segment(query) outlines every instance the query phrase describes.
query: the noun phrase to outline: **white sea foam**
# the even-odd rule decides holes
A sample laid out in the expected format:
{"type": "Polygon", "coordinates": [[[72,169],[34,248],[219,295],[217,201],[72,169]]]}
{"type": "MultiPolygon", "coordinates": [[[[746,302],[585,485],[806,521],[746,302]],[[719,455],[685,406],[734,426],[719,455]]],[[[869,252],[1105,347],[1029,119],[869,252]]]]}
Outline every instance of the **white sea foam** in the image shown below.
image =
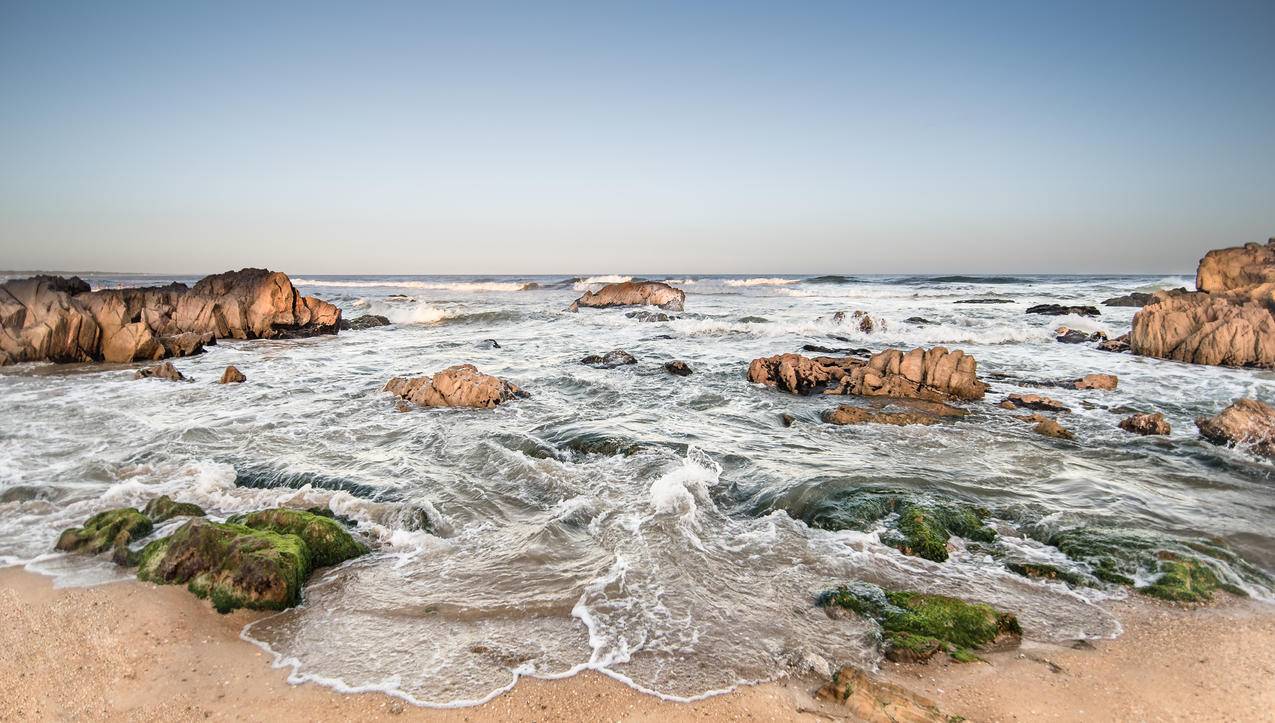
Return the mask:
{"type": "Polygon", "coordinates": [[[722,282],[725,286],[736,287],[775,286],[782,286],[800,283],[801,279],[792,279],[773,277],[757,277],[755,278],[727,279],[722,282]]]}
{"type": "Polygon", "coordinates": [[[294,285],[298,287],[368,288],[417,289],[473,293],[482,292],[503,292],[522,291],[531,288],[531,282],[514,281],[510,282],[486,281],[431,281],[382,279],[365,281],[361,280],[330,280],[298,278],[292,280],[294,285]]]}

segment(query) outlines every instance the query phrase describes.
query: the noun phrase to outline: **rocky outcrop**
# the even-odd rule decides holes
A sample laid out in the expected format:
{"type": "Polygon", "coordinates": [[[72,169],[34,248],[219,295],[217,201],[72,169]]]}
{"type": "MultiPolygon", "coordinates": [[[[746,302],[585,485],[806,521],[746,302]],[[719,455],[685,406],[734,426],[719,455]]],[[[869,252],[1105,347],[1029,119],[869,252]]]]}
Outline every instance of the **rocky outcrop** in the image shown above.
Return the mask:
{"type": "Polygon", "coordinates": [[[1096,316],[1100,315],[1100,312],[1095,306],[1079,305],[1068,306],[1056,304],[1041,304],[1032,306],[1026,309],[1025,313],[1032,314],[1053,315],[1057,316],[1062,315],[1067,315],[1096,316]]]}
{"type": "Polygon", "coordinates": [[[219,381],[220,384],[235,384],[244,382],[248,379],[244,374],[233,365],[228,365],[224,371],[222,376],[219,381]]]}
{"type": "MultiPolygon", "coordinates": [[[[1115,297],[1104,300],[1101,304],[1105,306],[1118,307],[1143,307],[1157,300],[1155,293],[1137,292],[1133,292],[1127,295],[1115,297]]],[[[1183,286],[1175,289],[1161,290],[1161,293],[1165,296],[1173,296],[1181,294],[1190,293],[1183,286]]]]}
{"type": "Polygon", "coordinates": [[[637,360],[634,356],[623,350],[613,350],[601,355],[593,354],[582,358],[580,363],[600,368],[615,368],[621,366],[637,364],[637,360]]]}
{"type": "Polygon", "coordinates": [[[1275,458],[1275,407],[1253,399],[1239,399],[1213,418],[1198,417],[1195,422],[1202,437],[1217,444],[1248,447],[1255,453],[1275,458]]]}
{"type": "Polygon", "coordinates": [[[812,359],[796,354],[787,354],[752,360],[748,374],[748,380],[797,394],[807,394],[827,386],[826,393],[918,399],[933,401],[973,400],[982,399],[988,385],[978,380],[976,360],[959,350],[950,351],[942,346],[927,350],[918,348],[905,353],[897,349],[887,350],[874,355],[865,361],[851,357],[819,357],[812,359]]]}
{"type": "Polygon", "coordinates": [[[664,369],[669,373],[674,375],[683,377],[691,375],[693,371],[690,366],[683,361],[679,360],[674,360],[664,364],[664,369]]]}
{"type": "Polygon", "coordinates": [[[365,314],[349,320],[342,319],[338,327],[342,330],[362,330],[386,326],[391,323],[388,317],[381,315],[369,314],[365,314]]]}
{"type": "Polygon", "coordinates": [[[433,375],[411,378],[393,377],[387,383],[383,389],[409,402],[426,407],[451,407],[492,408],[511,399],[528,396],[526,392],[511,383],[493,376],[480,373],[474,365],[464,364],[447,368],[433,375]]]}
{"type": "Polygon", "coordinates": [[[1120,421],[1119,428],[1128,432],[1144,435],[1171,435],[1171,426],[1162,413],[1155,413],[1142,413],[1134,414],[1120,421]]]}
{"type": "MultiPolygon", "coordinates": [[[[750,382],[761,384],[794,394],[807,395],[845,374],[844,370],[832,363],[827,364],[795,353],[789,353],[770,357],[754,359],[750,364],[747,377],[750,382]]],[[[830,363],[835,360],[827,359],[830,363]]]]}
{"type": "Polygon", "coordinates": [[[32,361],[75,362],[127,362],[153,360],[196,353],[217,338],[284,338],[337,332],[341,311],[330,303],[299,295],[285,274],[259,269],[245,269],[206,277],[191,287],[176,283],[167,286],[90,291],[82,279],[40,276],[0,284],[0,365],[32,361]]]}
{"type": "Polygon", "coordinates": [[[171,381],[187,381],[187,378],[178,370],[174,366],[171,362],[164,362],[159,364],[137,370],[134,375],[134,379],[143,379],[150,378],[161,379],[171,381]]]}
{"type": "Polygon", "coordinates": [[[1254,244],[1210,251],[1198,265],[1196,283],[1198,292],[1173,295],[1157,292],[1156,302],[1143,307],[1134,317],[1130,343],[1133,353],[1191,363],[1231,366],[1275,367],[1275,255],[1275,238],[1264,245],[1254,244]]]}
{"type": "Polygon", "coordinates": [[[580,307],[601,308],[621,306],[656,306],[667,311],[684,311],[685,292],[662,282],[630,282],[608,284],[597,291],[587,291],[568,307],[568,311],[577,312],[580,307]]]}

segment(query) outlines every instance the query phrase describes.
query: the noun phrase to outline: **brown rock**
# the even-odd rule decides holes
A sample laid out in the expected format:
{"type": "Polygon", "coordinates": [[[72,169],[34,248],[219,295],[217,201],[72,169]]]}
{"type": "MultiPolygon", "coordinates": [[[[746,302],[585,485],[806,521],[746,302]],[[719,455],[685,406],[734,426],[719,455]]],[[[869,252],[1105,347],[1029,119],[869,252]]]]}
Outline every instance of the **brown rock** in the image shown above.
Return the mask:
{"type": "Polygon", "coordinates": [[[219,383],[223,384],[240,383],[247,381],[247,377],[234,366],[232,365],[226,367],[219,383]]]}
{"type": "Polygon", "coordinates": [[[844,374],[844,371],[834,365],[825,365],[813,359],[794,353],[789,353],[765,358],[754,359],[750,364],[748,372],[748,380],[794,394],[806,395],[844,374]]]}
{"type": "Polygon", "coordinates": [[[1042,395],[1032,394],[1019,394],[1015,393],[1008,396],[1006,400],[1018,407],[1036,410],[1059,412],[1066,412],[1070,409],[1056,400],[1042,395]]]}
{"type": "Polygon", "coordinates": [[[581,359],[581,363],[601,368],[613,368],[621,366],[637,364],[637,358],[622,349],[613,350],[601,355],[595,354],[587,356],[581,359]]]}
{"type": "Polygon", "coordinates": [[[511,399],[528,395],[517,386],[493,376],[482,374],[473,365],[465,364],[448,368],[433,375],[410,378],[393,377],[387,383],[383,389],[418,405],[428,407],[455,407],[492,408],[511,399]]]}
{"type": "Polygon", "coordinates": [[[826,411],[821,415],[824,422],[837,425],[878,424],[885,424],[902,426],[916,424],[928,425],[937,423],[941,421],[939,416],[918,412],[890,412],[874,411],[850,405],[840,405],[835,409],[826,411]]]}
{"type": "Polygon", "coordinates": [[[1033,432],[1044,436],[1070,440],[1074,439],[1073,433],[1068,430],[1055,420],[1046,418],[1039,421],[1033,428],[1033,432]]]}
{"type": "Polygon", "coordinates": [[[911,692],[903,687],[871,676],[861,670],[844,666],[816,694],[819,699],[844,705],[853,719],[867,723],[947,723],[952,719],[943,713],[934,702],[911,692]]]}
{"type": "Polygon", "coordinates": [[[341,310],[331,304],[298,294],[285,274],[259,269],[245,269],[204,278],[191,289],[182,284],[154,287],[90,291],[82,280],[40,276],[0,284],[0,364],[34,361],[75,362],[103,361],[131,362],[194,354],[217,338],[282,338],[336,332],[341,310]]]}
{"type": "Polygon", "coordinates": [[[960,350],[950,351],[943,347],[935,347],[928,350],[917,348],[905,353],[896,349],[887,350],[874,355],[865,363],[855,360],[842,377],[837,388],[829,393],[922,399],[934,401],[967,400],[982,399],[988,386],[977,379],[977,361],[960,350]]]}
{"type": "Polygon", "coordinates": [[[1124,419],[1119,423],[1119,427],[1126,431],[1142,435],[1170,435],[1171,427],[1161,412],[1155,413],[1140,413],[1132,415],[1124,419]]]}
{"type": "Polygon", "coordinates": [[[1129,339],[1131,334],[1127,333],[1113,339],[1102,341],[1097,344],[1097,348],[1100,350],[1118,353],[1128,351],[1130,347],[1129,339]]]}
{"type": "Polygon", "coordinates": [[[637,306],[652,305],[668,311],[684,311],[685,292],[662,282],[630,282],[608,284],[595,292],[587,291],[568,307],[568,311],[577,311],[581,307],[602,308],[620,306],[637,306]]]}
{"type": "Polygon", "coordinates": [[[1275,238],[1271,238],[1265,245],[1250,243],[1243,246],[1213,250],[1206,253],[1197,269],[1196,286],[1199,291],[1211,294],[1241,292],[1248,294],[1252,288],[1275,284],[1275,238]]]}
{"type": "Polygon", "coordinates": [[[997,405],[1001,408],[1009,410],[1017,410],[1017,405],[1007,399],[1002,401],[997,405]]]}
{"type": "Polygon", "coordinates": [[[1275,407],[1253,399],[1239,399],[1213,418],[1198,417],[1195,422],[1202,437],[1217,444],[1248,446],[1256,453],[1266,456],[1275,456],[1275,407]]]}
{"type": "Polygon", "coordinates": [[[1110,374],[1088,374],[1081,378],[1073,381],[1069,384],[1074,388],[1080,390],[1086,390],[1088,389],[1110,391],[1116,389],[1118,384],[1118,376],[1110,374]]]}
{"type": "Polygon", "coordinates": [[[674,360],[664,364],[664,368],[668,373],[679,376],[688,376],[693,373],[691,368],[684,361],[678,360],[674,360]]]}
{"type": "Polygon", "coordinates": [[[153,378],[174,381],[185,381],[186,377],[169,362],[163,362],[163,363],[140,369],[135,372],[135,379],[153,378]]]}

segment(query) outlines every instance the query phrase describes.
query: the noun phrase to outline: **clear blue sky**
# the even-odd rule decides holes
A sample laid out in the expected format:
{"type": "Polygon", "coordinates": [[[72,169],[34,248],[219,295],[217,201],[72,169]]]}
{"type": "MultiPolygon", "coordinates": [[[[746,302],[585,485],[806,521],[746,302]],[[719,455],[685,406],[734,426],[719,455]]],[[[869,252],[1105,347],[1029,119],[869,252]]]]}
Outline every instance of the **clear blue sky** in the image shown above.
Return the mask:
{"type": "Polygon", "coordinates": [[[1205,249],[1275,236],[1275,0],[1252,2],[628,3],[0,2],[0,267],[198,272],[261,264],[295,273],[821,272],[1190,271],[1205,249]]]}

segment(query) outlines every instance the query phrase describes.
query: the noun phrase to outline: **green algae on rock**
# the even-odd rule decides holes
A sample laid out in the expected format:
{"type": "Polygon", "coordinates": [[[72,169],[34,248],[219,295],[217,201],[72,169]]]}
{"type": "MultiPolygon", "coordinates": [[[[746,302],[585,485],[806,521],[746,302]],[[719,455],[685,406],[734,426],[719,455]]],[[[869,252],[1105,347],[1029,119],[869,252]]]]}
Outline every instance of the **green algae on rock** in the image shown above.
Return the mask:
{"type": "Polygon", "coordinates": [[[143,513],[154,522],[162,522],[172,518],[182,516],[201,517],[207,514],[201,507],[192,503],[177,503],[166,494],[149,500],[143,509],[143,513]]]}
{"type": "Polygon", "coordinates": [[[1017,643],[1022,631],[1014,614],[997,611],[987,604],[971,603],[941,595],[902,591],[885,591],[873,584],[853,583],[823,593],[817,602],[821,606],[842,608],[876,621],[882,628],[886,656],[895,661],[923,662],[941,650],[946,651],[959,663],[978,659],[972,652],[1003,641],[1017,643]]]}
{"type": "Polygon", "coordinates": [[[308,547],[313,564],[317,567],[333,565],[367,553],[369,549],[354,539],[337,520],[330,517],[296,509],[274,508],[231,517],[228,522],[242,525],[249,528],[299,536],[308,547]]]}
{"type": "Polygon", "coordinates": [[[254,529],[238,524],[210,522],[202,518],[195,518],[186,523],[171,536],[151,542],[141,551],[138,574],[139,580],[163,584],[186,584],[191,592],[202,598],[210,598],[217,612],[225,613],[237,608],[264,609],[284,609],[300,602],[301,587],[312,567],[311,554],[304,540],[298,536],[254,529]]]}
{"type": "Polygon", "coordinates": [[[1209,600],[1221,586],[1216,575],[1208,566],[1196,559],[1168,559],[1162,561],[1160,565],[1161,574],[1151,585],[1137,589],[1141,593],[1162,599],[1179,602],[1201,602],[1209,600]]]}
{"type": "Polygon", "coordinates": [[[95,514],[86,521],[83,527],[70,528],[62,532],[55,545],[55,550],[71,552],[82,552],[96,554],[121,545],[126,546],[130,541],[142,538],[153,530],[153,524],[151,520],[134,508],[118,508],[95,514]]]}
{"type": "Polygon", "coordinates": [[[1074,586],[1092,586],[1092,581],[1083,575],[1053,564],[1034,562],[1010,561],[1005,563],[1006,568],[1016,574],[1029,578],[1056,581],[1061,581],[1074,586]]]}

